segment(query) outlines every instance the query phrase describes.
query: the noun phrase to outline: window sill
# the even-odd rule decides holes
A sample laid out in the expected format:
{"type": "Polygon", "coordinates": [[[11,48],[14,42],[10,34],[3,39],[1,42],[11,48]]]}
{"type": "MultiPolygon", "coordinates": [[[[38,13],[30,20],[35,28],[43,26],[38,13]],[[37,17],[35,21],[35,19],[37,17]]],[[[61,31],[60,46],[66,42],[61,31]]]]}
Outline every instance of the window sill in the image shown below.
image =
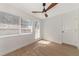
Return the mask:
{"type": "Polygon", "coordinates": [[[15,36],[26,35],[33,34],[31,33],[22,33],[18,34],[8,35],[0,36],[0,38],[10,37],[15,36]]]}

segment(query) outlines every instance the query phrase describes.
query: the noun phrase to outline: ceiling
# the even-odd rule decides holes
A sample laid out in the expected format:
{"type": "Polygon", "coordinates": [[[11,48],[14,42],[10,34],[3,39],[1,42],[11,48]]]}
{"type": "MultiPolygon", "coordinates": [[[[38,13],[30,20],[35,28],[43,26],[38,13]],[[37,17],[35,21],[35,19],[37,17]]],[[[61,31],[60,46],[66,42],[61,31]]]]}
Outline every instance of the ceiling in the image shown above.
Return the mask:
{"type": "MultiPolygon", "coordinates": [[[[45,19],[45,18],[44,14],[39,13],[35,13],[35,14],[31,12],[34,11],[41,11],[43,9],[42,4],[43,3],[11,3],[13,4],[9,4],[16,7],[30,14],[31,15],[32,15],[41,19],[45,19]]],[[[57,15],[70,11],[75,9],[79,8],[79,3],[61,3],[57,4],[54,8],[50,9],[47,13],[49,15],[48,18],[50,18],[57,15]]],[[[46,3],[46,9],[50,4],[51,3],[46,3]]]]}

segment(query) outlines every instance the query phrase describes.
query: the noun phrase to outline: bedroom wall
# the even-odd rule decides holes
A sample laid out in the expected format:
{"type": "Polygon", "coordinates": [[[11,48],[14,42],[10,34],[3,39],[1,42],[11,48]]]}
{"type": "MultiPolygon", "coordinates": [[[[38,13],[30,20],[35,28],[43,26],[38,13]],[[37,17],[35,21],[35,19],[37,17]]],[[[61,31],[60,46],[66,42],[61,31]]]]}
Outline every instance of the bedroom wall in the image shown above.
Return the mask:
{"type": "Polygon", "coordinates": [[[47,40],[53,41],[54,42],[61,43],[61,38],[62,40],[61,34],[62,36],[61,31],[61,17],[60,16],[56,16],[48,19],[44,19],[46,20],[42,22],[44,22],[43,26],[44,24],[43,28],[44,26],[43,31],[44,32],[43,35],[44,35],[43,38],[47,40]]]}
{"type": "MultiPolygon", "coordinates": [[[[18,34],[13,35],[5,36],[0,37],[0,55],[5,55],[5,54],[15,50],[22,47],[32,43],[36,41],[35,38],[34,25],[34,23],[33,24],[33,32],[29,34],[22,34],[16,35],[18,34]]],[[[23,11],[17,8],[12,6],[5,3],[6,4],[0,4],[0,12],[5,12],[15,15],[22,17],[27,20],[27,19],[31,19],[33,22],[37,21],[35,20],[39,20],[39,19],[29,15],[23,11]]]]}
{"type": "Polygon", "coordinates": [[[79,9],[77,9],[64,13],[58,15],[50,18],[45,19],[44,23],[44,27],[43,32],[44,30],[43,37],[44,39],[49,40],[53,42],[60,43],[60,44],[64,42],[78,47],[79,49],[79,10],[78,12],[79,9]],[[64,29],[66,34],[64,34],[64,37],[62,33],[62,32],[64,29]],[[68,26],[68,24],[69,24],[69,25],[68,26]],[[66,27],[66,25],[67,25],[67,26],[66,27]]]}
{"type": "Polygon", "coordinates": [[[0,55],[4,55],[17,49],[25,46],[34,42],[35,42],[34,37],[33,39],[33,34],[27,34],[25,35],[16,35],[4,37],[0,38],[0,55]]]}

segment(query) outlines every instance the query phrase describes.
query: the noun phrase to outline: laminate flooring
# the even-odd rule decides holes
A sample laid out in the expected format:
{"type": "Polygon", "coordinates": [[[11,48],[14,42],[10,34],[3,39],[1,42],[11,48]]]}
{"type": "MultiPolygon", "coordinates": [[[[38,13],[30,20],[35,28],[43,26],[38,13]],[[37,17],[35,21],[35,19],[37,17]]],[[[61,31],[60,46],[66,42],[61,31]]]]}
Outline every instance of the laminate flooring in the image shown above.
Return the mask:
{"type": "Polygon", "coordinates": [[[79,50],[76,48],[75,47],[64,44],[59,44],[52,42],[44,40],[39,40],[41,41],[38,41],[34,43],[29,45],[16,50],[17,51],[14,51],[5,55],[6,56],[79,56],[79,50]]]}

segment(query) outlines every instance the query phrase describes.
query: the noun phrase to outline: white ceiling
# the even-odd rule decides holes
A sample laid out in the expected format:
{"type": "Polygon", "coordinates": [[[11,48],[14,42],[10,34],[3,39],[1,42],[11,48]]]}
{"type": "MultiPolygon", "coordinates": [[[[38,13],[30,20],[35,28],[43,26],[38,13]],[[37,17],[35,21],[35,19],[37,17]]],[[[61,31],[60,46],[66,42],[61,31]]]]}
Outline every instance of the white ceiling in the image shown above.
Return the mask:
{"type": "MultiPolygon", "coordinates": [[[[12,3],[14,4],[9,4],[16,7],[26,12],[27,13],[31,14],[32,15],[41,19],[45,19],[45,18],[44,14],[38,13],[36,14],[35,12],[35,14],[31,12],[34,11],[41,11],[43,9],[42,4],[43,3],[12,3]]],[[[79,8],[79,3],[59,3],[59,4],[54,7],[54,8],[51,9],[46,13],[50,16],[48,18],[55,16],[59,14],[61,14],[75,9],[79,8]]],[[[49,3],[47,3],[46,6],[46,8],[51,4],[49,3]]]]}

